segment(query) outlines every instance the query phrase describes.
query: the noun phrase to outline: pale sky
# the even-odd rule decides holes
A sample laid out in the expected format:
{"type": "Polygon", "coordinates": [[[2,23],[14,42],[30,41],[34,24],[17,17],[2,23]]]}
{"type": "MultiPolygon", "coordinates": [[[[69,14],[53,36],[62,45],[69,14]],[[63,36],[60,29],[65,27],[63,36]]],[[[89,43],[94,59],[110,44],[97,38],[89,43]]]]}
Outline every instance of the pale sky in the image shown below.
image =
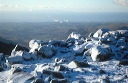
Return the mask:
{"type": "Polygon", "coordinates": [[[20,11],[20,10],[24,11],[28,10],[29,11],[40,10],[38,11],[43,10],[55,10],[68,11],[89,12],[128,12],[128,0],[0,0],[0,10],[9,11],[20,11]]]}
{"type": "Polygon", "coordinates": [[[85,21],[128,21],[128,0],[0,0],[0,22],[48,22],[61,20],[78,21],[82,22],[85,21]]]}

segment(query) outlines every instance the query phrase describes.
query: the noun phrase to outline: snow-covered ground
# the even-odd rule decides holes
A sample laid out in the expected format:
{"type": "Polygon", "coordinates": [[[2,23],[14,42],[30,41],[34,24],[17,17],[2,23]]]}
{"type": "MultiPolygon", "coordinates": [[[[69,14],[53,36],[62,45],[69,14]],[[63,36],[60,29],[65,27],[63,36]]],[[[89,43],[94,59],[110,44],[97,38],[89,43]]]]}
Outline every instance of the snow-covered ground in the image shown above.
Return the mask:
{"type": "Polygon", "coordinates": [[[90,36],[86,38],[79,34],[74,32],[70,34],[67,40],[65,41],[51,41],[45,42],[40,40],[36,40],[34,39],[29,42],[30,51],[29,52],[23,51],[23,49],[18,47],[18,45],[13,49],[11,54],[10,56],[6,55],[0,54],[0,83],[91,83],[127,83],[128,81],[128,31],[126,30],[120,30],[112,31],[105,29],[99,29],[94,35],[90,35],[90,36]]]}

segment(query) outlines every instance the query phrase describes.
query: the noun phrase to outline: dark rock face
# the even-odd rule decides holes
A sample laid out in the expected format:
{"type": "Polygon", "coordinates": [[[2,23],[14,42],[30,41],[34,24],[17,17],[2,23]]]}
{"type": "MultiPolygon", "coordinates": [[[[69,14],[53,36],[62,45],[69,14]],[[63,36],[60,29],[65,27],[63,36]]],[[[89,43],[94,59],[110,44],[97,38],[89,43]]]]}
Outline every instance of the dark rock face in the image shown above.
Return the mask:
{"type": "Polygon", "coordinates": [[[12,50],[15,46],[15,45],[10,43],[10,44],[5,43],[0,41],[0,53],[2,53],[6,55],[10,55],[12,50]]]}
{"type": "Polygon", "coordinates": [[[128,65],[128,60],[123,60],[119,62],[119,65],[128,65]]]}
{"type": "Polygon", "coordinates": [[[4,70],[1,66],[0,68],[0,72],[4,70]]]}
{"type": "Polygon", "coordinates": [[[106,72],[105,71],[101,69],[100,71],[99,69],[99,73],[102,74],[106,74],[106,72]]]}
{"type": "Polygon", "coordinates": [[[51,75],[56,78],[64,78],[64,75],[63,77],[62,73],[49,70],[43,70],[42,73],[44,74],[51,75]]]}
{"type": "Polygon", "coordinates": [[[64,71],[68,68],[66,68],[62,65],[58,66],[56,66],[54,70],[57,71],[64,71]]]}
{"type": "Polygon", "coordinates": [[[53,77],[60,78],[61,79],[65,77],[61,74],[63,73],[57,72],[53,72],[52,75],[53,73],[53,77]]]}
{"type": "Polygon", "coordinates": [[[78,80],[76,81],[71,82],[73,83],[86,83],[86,81],[82,80],[78,80]]]}
{"type": "MultiPolygon", "coordinates": [[[[6,55],[10,55],[15,46],[15,44],[9,43],[5,43],[1,41],[0,42],[0,53],[2,53],[6,55]]],[[[20,51],[18,50],[27,51],[28,53],[29,49],[28,48],[18,45],[17,49],[15,50],[20,51]]]]}
{"type": "Polygon", "coordinates": [[[13,75],[15,73],[21,72],[25,72],[19,68],[13,68],[12,71],[13,75]]]}
{"type": "Polygon", "coordinates": [[[89,67],[89,64],[86,62],[77,62],[79,65],[79,67],[89,67]]]}
{"type": "Polygon", "coordinates": [[[52,73],[52,71],[48,70],[43,70],[42,73],[44,74],[51,75],[52,73]]]}

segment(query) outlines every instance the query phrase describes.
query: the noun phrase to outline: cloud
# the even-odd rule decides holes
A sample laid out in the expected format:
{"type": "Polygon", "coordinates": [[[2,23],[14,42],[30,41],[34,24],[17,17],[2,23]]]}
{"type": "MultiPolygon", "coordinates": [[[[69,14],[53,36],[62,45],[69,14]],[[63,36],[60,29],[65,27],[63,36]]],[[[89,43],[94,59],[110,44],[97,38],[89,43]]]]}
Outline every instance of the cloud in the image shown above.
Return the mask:
{"type": "Polygon", "coordinates": [[[128,6],[128,0],[115,0],[115,3],[126,6],[128,6]]]}
{"type": "Polygon", "coordinates": [[[0,8],[19,8],[19,5],[6,4],[4,4],[0,3],[0,8]]]}

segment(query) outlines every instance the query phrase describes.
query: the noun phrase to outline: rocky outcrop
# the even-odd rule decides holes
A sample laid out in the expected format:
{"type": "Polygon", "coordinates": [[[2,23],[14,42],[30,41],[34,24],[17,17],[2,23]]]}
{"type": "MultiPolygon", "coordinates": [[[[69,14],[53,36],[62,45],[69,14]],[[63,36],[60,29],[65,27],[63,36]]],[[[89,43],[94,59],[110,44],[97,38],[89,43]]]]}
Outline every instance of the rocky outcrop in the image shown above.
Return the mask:
{"type": "Polygon", "coordinates": [[[85,39],[84,37],[77,33],[71,33],[68,38],[67,40],[59,41],[55,40],[53,41],[51,40],[46,42],[39,40],[34,39],[29,42],[29,47],[30,47],[29,51],[26,50],[18,45],[16,45],[14,49],[12,51],[10,56],[5,55],[1,53],[0,54],[0,83],[83,83],[87,82],[87,83],[91,82],[96,83],[102,82],[100,83],[106,83],[118,81],[122,83],[126,83],[128,80],[127,81],[127,76],[128,50],[128,31],[126,30],[121,30],[111,31],[107,29],[99,29],[96,33],[92,34],[90,34],[90,36],[85,39]]]}

